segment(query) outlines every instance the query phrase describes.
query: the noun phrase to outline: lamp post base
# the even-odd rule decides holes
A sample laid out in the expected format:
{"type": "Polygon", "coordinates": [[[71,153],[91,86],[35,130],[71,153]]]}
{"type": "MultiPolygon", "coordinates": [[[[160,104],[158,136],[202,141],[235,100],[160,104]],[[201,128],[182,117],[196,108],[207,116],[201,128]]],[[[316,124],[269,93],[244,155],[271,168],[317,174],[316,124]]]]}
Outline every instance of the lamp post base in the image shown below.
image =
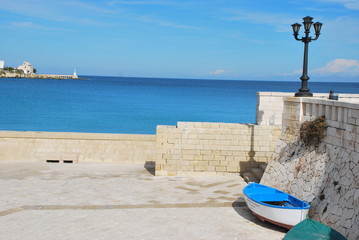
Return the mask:
{"type": "Polygon", "coordinates": [[[297,92],[296,94],[295,92],[295,97],[313,97],[313,94],[309,92],[297,92]]]}

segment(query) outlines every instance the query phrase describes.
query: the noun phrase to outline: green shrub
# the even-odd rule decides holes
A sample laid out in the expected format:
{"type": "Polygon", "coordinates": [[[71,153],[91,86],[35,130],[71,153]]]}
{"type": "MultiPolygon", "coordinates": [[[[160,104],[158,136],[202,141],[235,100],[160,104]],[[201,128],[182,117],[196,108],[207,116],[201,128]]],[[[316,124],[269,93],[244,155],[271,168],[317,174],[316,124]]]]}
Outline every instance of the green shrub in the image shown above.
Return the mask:
{"type": "Polygon", "coordinates": [[[312,121],[306,121],[301,124],[300,131],[300,139],[304,142],[306,146],[311,146],[318,147],[322,139],[325,137],[327,128],[328,126],[325,120],[325,116],[321,116],[312,121]]]}

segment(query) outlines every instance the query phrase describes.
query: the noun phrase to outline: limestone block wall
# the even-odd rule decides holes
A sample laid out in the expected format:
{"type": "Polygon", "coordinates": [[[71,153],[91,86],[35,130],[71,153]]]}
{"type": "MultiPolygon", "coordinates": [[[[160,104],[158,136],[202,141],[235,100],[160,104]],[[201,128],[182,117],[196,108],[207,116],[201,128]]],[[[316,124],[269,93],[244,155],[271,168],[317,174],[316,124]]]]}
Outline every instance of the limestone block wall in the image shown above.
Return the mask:
{"type": "Polygon", "coordinates": [[[155,161],[155,155],[156,135],[113,134],[83,133],[64,133],[58,132],[54,133],[48,132],[30,132],[0,131],[0,161],[45,162],[49,160],[53,160],[61,162],[65,161],[82,162],[128,163],[135,162],[155,161]]]}
{"type": "Polygon", "coordinates": [[[277,126],[261,126],[250,124],[220,123],[188,122],[179,122],[177,126],[157,126],[156,156],[156,175],[209,175],[244,172],[248,167],[257,167],[259,162],[267,162],[273,151],[280,134],[280,128],[277,126]]]}
{"type": "Polygon", "coordinates": [[[284,101],[283,132],[277,144],[276,149],[261,181],[262,184],[266,184],[290,193],[311,203],[310,217],[330,226],[340,232],[350,240],[359,239],[359,104],[313,98],[301,98],[287,97],[284,101]],[[307,147],[298,139],[300,125],[303,121],[312,120],[324,114],[328,124],[327,135],[318,148],[307,147]]]}
{"type": "Polygon", "coordinates": [[[282,119],[284,102],[282,98],[291,96],[295,95],[293,93],[273,92],[257,92],[257,100],[256,119],[256,123],[259,125],[282,125],[282,119]]]}

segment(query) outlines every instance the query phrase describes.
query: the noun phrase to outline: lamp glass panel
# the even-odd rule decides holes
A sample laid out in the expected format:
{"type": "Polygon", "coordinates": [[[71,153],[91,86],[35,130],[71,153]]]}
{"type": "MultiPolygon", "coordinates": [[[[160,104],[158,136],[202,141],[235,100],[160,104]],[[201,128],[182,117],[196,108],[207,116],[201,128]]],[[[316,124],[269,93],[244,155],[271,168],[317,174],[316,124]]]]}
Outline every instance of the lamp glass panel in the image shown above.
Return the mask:
{"type": "Polygon", "coordinates": [[[301,24],[295,23],[296,24],[292,24],[293,31],[296,35],[298,33],[301,26],[301,24]]]}
{"type": "Polygon", "coordinates": [[[323,24],[319,22],[315,22],[317,23],[313,23],[315,24],[313,25],[316,33],[320,33],[322,25],[323,24]]]}
{"type": "Polygon", "coordinates": [[[305,21],[303,22],[305,30],[308,31],[310,28],[313,22],[312,21],[313,18],[308,16],[302,19],[305,21]]]}

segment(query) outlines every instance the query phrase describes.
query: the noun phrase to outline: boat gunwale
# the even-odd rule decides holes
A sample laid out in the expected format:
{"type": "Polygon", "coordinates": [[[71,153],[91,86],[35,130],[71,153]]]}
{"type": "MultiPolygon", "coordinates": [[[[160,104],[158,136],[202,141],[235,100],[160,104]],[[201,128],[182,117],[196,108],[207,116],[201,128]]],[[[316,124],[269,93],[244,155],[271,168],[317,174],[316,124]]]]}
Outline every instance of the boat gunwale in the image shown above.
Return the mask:
{"type": "Polygon", "coordinates": [[[252,183],[248,185],[243,189],[243,194],[249,199],[261,205],[273,208],[283,209],[298,210],[303,210],[308,209],[310,208],[310,204],[307,202],[303,200],[299,199],[295,197],[290,194],[284,192],[280,190],[267,186],[260,184],[254,183],[252,183]],[[288,195],[299,201],[304,203],[306,205],[303,207],[283,206],[274,205],[268,204],[262,201],[260,201],[254,198],[250,197],[251,196],[247,194],[246,191],[249,188],[247,187],[253,184],[256,184],[253,186],[263,186],[266,188],[273,189],[277,191],[286,195],[288,195]]]}

